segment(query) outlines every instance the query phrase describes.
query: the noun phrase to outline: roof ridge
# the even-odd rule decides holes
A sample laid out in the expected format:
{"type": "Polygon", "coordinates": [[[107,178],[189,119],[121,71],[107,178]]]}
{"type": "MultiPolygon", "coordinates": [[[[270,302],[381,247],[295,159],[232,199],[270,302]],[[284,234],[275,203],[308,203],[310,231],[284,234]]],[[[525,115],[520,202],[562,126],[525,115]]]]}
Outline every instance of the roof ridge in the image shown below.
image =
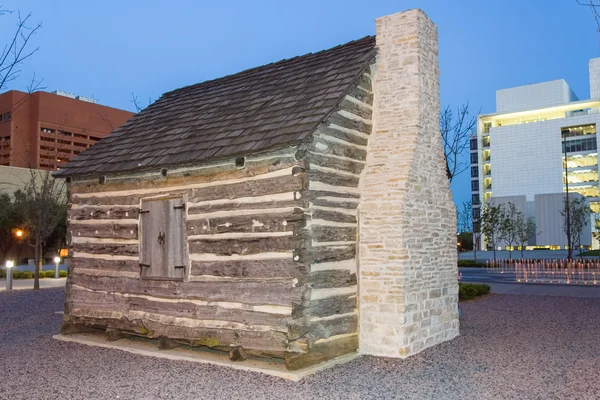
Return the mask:
{"type": "Polygon", "coordinates": [[[299,58],[311,56],[317,56],[322,53],[328,52],[356,43],[363,41],[367,42],[367,39],[375,39],[375,35],[367,35],[359,39],[352,40],[348,42],[340,44],[330,48],[320,50],[316,52],[311,52],[304,54],[271,62],[267,64],[260,65],[248,68],[240,71],[216,78],[207,80],[175,89],[164,93],[157,101],[164,97],[170,96],[181,91],[208,84],[225,80],[237,75],[245,75],[257,70],[264,69],[270,66],[298,59],[299,58]]]}
{"type": "Polygon", "coordinates": [[[246,154],[250,154],[303,142],[336,108],[340,100],[352,87],[376,54],[376,43],[373,35],[320,51],[278,61],[219,78],[180,88],[165,94],[152,104],[89,149],[77,155],[57,172],[56,176],[81,175],[93,175],[185,164],[194,164],[246,154]]]}

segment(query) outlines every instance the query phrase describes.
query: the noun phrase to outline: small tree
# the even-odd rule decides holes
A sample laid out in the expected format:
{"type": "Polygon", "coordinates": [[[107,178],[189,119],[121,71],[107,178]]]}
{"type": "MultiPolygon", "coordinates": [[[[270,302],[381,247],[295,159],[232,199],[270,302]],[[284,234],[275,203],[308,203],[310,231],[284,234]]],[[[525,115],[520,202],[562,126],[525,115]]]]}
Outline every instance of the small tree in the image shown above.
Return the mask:
{"type": "MultiPolygon", "coordinates": [[[[13,35],[4,44],[0,45],[0,92],[4,90],[10,82],[18,78],[20,73],[20,67],[23,62],[37,52],[38,48],[31,48],[30,41],[42,26],[41,23],[30,25],[31,14],[26,15],[23,19],[20,13],[17,13],[17,18],[16,27],[13,35]]],[[[7,14],[12,14],[12,11],[6,10],[0,6],[0,16],[7,14]]]]}
{"type": "Polygon", "coordinates": [[[458,108],[456,116],[449,106],[440,112],[440,130],[445,157],[447,178],[451,183],[454,177],[455,177],[469,168],[469,163],[464,160],[464,153],[468,151],[470,137],[475,131],[477,123],[477,117],[469,115],[469,104],[467,103],[458,108]]]}
{"type": "Polygon", "coordinates": [[[460,247],[459,245],[460,250],[465,251],[469,251],[473,250],[473,237],[472,232],[462,232],[457,235],[458,243],[460,243],[460,247]]]}
{"type": "Polygon", "coordinates": [[[49,171],[42,171],[30,170],[30,179],[23,188],[15,192],[15,201],[17,209],[23,219],[25,228],[28,232],[28,242],[35,250],[34,289],[39,289],[39,272],[42,266],[44,244],[66,215],[66,195],[63,181],[54,179],[49,171]]]}
{"type": "Polygon", "coordinates": [[[482,235],[481,224],[481,216],[474,216],[475,218],[473,224],[473,237],[472,235],[473,241],[474,261],[477,262],[477,251],[478,251],[482,235]]]}
{"type": "Polygon", "coordinates": [[[485,206],[483,209],[481,221],[481,230],[487,241],[493,248],[494,262],[496,259],[496,248],[502,239],[501,236],[501,226],[504,218],[503,205],[500,204],[496,206],[485,206]]]}
{"type": "Polygon", "coordinates": [[[581,248],[581,237],[584,227],[587,226],[590,216],[590,210],[589,206],[586,202],[585,198],[581,197],[574,198],[571,196],[565,196],[564,201],[564,207],[561,213],[563,220],[563,227],[564,231],[567,236],[567,244],[569,248],[568,259],[572,259],[572,248],[581,248]]]}
{"type": "Polygon", "coordinates": [[[515,226],[517,234],[518,243],[521,248],[521,258],[524,258],[524,249],[530,237],[536,233],[536,226],[535,219],[532,217],[526,218],[523,213],[519,212],[515,219],[515,226]]]}
{"type": "Polygon", "coordinates": [[[597,26],[597,31],[600,32],[600,1],[596,0],[575,0],[579,5],[587,7],[591,10],[592,14],[597,26]]]}
{"type": "Polygon", "coordinates": [[[473,227],[472,206],[471,201],[467,201],[462,204],[461,210],[457,210],[458,233],[468,232],[472,232],[473,227]]]}
{"type": "Polygon", "coordinates": [[[517,210],[516,206],[512,201],[507,203],[502,206],[502,212],[500,218],[500,223],[499,236],[502,241],[504,241],[509,248],[509,259],[512,259],[512,247],[518,243],[518,237],[517,222],[519,215],[521,212],[517,210]]]}
{"type": "Polygon", "coordinates": [[[16,209],[15,204],[9,195],[4,193],[5,194],[0,194],[0,254],[4,260],[11,249],[18,241],[14,231],[19,226],[21,222],[19,214],[16,209]]]}

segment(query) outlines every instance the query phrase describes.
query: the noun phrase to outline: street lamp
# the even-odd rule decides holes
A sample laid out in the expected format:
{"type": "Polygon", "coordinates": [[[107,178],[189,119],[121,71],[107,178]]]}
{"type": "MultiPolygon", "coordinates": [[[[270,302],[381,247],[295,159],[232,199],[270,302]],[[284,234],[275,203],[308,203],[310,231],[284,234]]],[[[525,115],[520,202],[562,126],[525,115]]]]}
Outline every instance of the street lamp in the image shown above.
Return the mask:
{"type": "Polygon", "coordinates": [[[23,232],[21,229],[17,229],[19,230],[16,230],[15,234],[19,239],[22,238],[24,233],[23,232]]]}
{"type": "Polygon", "coordinates": [[[55,278],[59,278],[59,266],[61,259],[59,256],[55,256],[57,257],[54,257],[55,267],[55,278]]]}
{"type": "Polygon", "coordinates": [[[14,266],[14,262],[10,260],[7,260],[5,265],[7,274],[6,275],[6,291],[12,290],[12,282],[13,278],[12,273],[12,269],[14,266]]]}

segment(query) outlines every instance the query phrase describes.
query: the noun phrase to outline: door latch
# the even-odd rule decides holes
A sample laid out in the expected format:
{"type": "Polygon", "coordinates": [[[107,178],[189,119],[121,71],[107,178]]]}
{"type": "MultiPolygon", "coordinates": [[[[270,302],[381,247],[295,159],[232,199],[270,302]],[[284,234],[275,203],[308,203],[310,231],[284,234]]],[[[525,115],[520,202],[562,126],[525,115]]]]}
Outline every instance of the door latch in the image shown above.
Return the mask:
{"type": "Polygon", "coordinates": [[[165,242],[165,234],[164,232],[160,232],[158,236],[158,244],[161,245],[165,242]]]}

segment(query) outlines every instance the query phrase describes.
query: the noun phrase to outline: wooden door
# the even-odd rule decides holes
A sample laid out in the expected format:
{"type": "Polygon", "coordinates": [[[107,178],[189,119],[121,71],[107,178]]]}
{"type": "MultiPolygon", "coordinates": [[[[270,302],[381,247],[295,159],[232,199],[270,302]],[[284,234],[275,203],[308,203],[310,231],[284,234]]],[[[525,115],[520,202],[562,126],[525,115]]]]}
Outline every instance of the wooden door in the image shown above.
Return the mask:
{"type": "Polygon", "coordinates": [[[140,243],[140,263],[142,270],[142,278],[147,279],[172,280],[180,280],[184,278],[186,262],[184,240],[184,218],[185,210],[183,197],[176,198],[143,200],[142,205],[142,211],[140,215],[140,230],[141,234],[140,243]]]}

